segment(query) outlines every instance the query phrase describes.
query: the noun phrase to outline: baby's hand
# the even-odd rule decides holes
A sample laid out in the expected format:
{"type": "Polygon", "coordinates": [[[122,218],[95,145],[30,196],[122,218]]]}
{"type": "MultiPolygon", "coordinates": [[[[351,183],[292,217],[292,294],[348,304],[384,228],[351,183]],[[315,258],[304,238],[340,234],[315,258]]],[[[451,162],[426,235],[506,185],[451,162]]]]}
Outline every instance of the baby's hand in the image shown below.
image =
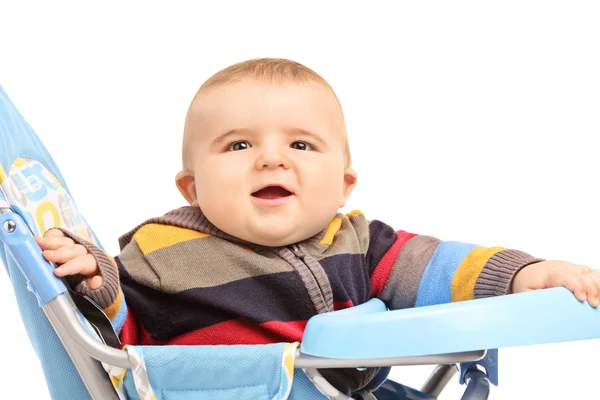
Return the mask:
{"type": "Polygon", "coordinates": [[[512,287],[512,293],[516,293],[549,288],[563,286],[571,290],[579,301],[583,301],[587,300],[592,307],[598,307],[600,304],[600,271],[591,269],[586,266],[573,264],[565,261],[543,261],[525,267],[517,273],[513,280],[512,287]]]}
{"type": "Polygon", "coordinates": [[[103,282],[96,260],[87,250],[84,246],[75,243],[72,239],[68,237],[61,231],[57,229],[51,229],[44,234],[44,237],[35,236],[36,241],[43,251],[43,255],[48,261],[57,263],[60,266],[54,270],[55,275],[59,277],[80,274],[86,277],[86,281],[90,289],[96,289],[100,288],[103,282]]]}

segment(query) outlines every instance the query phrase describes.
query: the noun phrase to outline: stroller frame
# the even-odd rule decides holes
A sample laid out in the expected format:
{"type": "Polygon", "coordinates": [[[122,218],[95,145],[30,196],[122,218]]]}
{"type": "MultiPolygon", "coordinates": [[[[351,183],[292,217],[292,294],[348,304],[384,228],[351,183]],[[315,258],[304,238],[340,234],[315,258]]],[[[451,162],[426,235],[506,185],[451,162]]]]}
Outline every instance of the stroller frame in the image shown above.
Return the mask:
{"type": "MultiPolygon", "coordinates": [[[[50,300],[41,305],[41,307],[81,376],[87,389],[94,400],[115,400],[119,399],[101,363],[123,368],[131,368],[132,364],[126,351],[115,349],[97,340],[82,325],[77,308],[65,287],[60,293],[50,300]]],[[[476,362],[485,359],[488,350],[471,351],[434,355],[360,359],[327,358],[308,355],[298,350],[295,360],[295,367],[303,369],[319,390],[337,399],[350,399],[328,383],[317,370],[324,368],[351,368],[426,365],[439,364],[422,387],[421,391],[436,398],[457,371],[455,364],[476,362]]],[[[51,271],[51,266],[43,259],[40,251],[34,252],[35,241],[24,220],[10,208],[9,204],[0,202],[0,239],[6,243],[14,258],[25,260],[19,264],[26,277],[34,277],[30,282],[41,284],[51,271]]],[[[472,368],[466,373],[467,388],[465,393],[475,392],[482,393],[480,399],[486,399],[489,392],[489,381],[486,374],[472,368]]],[[[45,294],[35,292],[39,302],[45,294]]]]}

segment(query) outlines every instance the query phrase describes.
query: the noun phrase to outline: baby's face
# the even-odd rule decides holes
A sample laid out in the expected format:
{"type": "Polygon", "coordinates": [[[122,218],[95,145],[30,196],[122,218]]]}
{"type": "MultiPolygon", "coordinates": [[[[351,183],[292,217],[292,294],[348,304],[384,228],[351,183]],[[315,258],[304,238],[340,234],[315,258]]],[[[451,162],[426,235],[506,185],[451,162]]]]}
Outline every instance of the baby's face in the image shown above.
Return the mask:
{"type": "Polygon", "coordinates": [[[343,117],[339,104],[330,90],[316,83],[268,83],[246,80],[210,89],[198,97],[192,109],[190,120],[194,134],[191,152],[193,184],[188,185],[188,201],[199,207],[213,224],[226,233],[251,242],[267,246],[282,246],[301,241],[315,235],[325,228],[347,199],[356,182],[356,174],[344,163],[345,129],[343,117]]]}

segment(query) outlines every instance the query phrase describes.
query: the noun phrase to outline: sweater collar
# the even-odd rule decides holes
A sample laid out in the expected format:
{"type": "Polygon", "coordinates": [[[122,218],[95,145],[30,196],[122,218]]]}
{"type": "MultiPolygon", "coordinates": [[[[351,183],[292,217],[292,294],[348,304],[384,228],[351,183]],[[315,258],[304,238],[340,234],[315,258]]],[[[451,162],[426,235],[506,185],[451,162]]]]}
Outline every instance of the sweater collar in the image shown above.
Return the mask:
{"type": "MultiPolygon", "coordinates": [[[[168,212],[162,216],[149,219],[123,235],[119,239],[119,244],[121,250],[130,242],[134,235],[142,226],[153,223],[157,224],[175,226],[187,229],[190,229],[224,239],[231,242],[250,248],[256,251],[269,248],[273,249],[278,247],[262,246],[236,237],[221,230],[209,221],[199,207],[189,206],[184,206],[168,212]]],[[[327,229],[325,228],[317,234],[296,244],[297,246],[309,248],[315,250],[319,247],[319,243],[325,235],[327,229]]]]}

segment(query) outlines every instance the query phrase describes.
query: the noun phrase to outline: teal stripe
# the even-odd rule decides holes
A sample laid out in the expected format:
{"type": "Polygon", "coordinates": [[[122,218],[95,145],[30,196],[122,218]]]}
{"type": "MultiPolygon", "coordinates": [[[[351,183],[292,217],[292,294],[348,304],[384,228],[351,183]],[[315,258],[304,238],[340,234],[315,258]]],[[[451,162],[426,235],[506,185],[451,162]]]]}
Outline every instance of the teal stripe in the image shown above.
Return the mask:
{"type": "Polygon", "coordinates": [[[120,333],[120,331],[126,319],[127,313],[127,307],[124,294],[122,293],[122,297],[120,306],[119,310],[113,320],[111,321],[115,332],[120,333]]]}
{"type": "Polygon", "coordinates": [[[451,303],[451,283],[456,271],[463,259],[478,245],[459,242],[443,241],[438,246],[431,258],[424,272],[418,291],[415,306],[422,306],[447,303],[451,303]]]}

